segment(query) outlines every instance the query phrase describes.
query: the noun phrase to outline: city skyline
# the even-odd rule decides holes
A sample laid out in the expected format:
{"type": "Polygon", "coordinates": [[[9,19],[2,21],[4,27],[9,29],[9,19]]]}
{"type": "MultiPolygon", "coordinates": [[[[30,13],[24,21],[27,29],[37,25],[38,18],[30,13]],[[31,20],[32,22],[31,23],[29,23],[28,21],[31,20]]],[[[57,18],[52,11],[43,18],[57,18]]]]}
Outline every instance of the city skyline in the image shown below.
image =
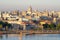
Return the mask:
{"type": "Polygon", "coordinates": [[[39,10],[43,10],[47,9],[48,10],[52,10],[59,11],[60,9],[59,10],[60,6],[60,3],[59,5],[60,1],[60,0],[0,0],[0,9],[1,11],[4,10],[2,11],[6,10],[4,11],[9,10],[27,10],[27,6],[28,7],[31,5],[34,11],[36,9],[39,10]]]}

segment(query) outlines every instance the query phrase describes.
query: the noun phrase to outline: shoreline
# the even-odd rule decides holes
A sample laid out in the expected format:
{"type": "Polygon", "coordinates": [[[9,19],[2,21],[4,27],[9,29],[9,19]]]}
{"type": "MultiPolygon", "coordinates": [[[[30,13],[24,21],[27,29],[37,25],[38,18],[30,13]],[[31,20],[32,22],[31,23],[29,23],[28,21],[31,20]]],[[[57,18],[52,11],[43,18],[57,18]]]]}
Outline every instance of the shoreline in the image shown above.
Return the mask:
{"type": "Polygon", "coordinates": [[[40,31],[0,31],[0,34],[22,34],[20,33],[25,34],[60,34],[60,32],[54,31],[56,32],[51,31],[53,32],[46,32],[42,31],[44,32],[40,31]]]}

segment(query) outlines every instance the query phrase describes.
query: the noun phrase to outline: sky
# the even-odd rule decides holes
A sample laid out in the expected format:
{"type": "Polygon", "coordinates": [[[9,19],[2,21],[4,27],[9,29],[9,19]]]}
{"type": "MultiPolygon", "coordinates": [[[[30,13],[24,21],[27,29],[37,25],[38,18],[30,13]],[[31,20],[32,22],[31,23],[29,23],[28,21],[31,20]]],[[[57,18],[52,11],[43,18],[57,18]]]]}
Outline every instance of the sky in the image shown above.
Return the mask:
{"type": "Polygon", "coordinates": [[[35,9],[38,10],[46,10],[44,9],[51,10],[57,10],[55,11],[60,10],[60,0],[0,0],[0,9],[1,11],[6,10],[27,10],[29,6],[32,6],[32,9],[35,10],[35,9]]]}

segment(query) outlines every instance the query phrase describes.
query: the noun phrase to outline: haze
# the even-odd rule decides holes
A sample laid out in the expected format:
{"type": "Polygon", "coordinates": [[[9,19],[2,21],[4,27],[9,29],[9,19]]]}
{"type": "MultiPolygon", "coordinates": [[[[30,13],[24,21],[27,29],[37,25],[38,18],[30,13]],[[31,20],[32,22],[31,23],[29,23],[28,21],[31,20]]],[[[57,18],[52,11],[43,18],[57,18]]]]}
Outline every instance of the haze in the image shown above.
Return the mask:
{"type": "Polygon", "coordinates": [[[30,6],[32,6],[33,10],[37,9],[40,10],[45,10],[43,9],[52,10],[60,10],[60,0],[0,0],[0,10],[28,10],[26,9],[30,6]]]}

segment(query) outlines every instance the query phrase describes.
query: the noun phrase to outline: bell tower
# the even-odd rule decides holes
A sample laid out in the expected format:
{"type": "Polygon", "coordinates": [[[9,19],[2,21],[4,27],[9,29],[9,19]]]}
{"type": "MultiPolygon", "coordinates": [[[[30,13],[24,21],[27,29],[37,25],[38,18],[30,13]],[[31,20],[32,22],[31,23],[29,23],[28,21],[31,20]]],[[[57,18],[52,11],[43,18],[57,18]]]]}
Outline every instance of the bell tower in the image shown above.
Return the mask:
{"type": "Polygon", "coordinates": [[[31,14],[32,12],[32,7],[30,5],[27,11],[28,14],[31,14]]]}

